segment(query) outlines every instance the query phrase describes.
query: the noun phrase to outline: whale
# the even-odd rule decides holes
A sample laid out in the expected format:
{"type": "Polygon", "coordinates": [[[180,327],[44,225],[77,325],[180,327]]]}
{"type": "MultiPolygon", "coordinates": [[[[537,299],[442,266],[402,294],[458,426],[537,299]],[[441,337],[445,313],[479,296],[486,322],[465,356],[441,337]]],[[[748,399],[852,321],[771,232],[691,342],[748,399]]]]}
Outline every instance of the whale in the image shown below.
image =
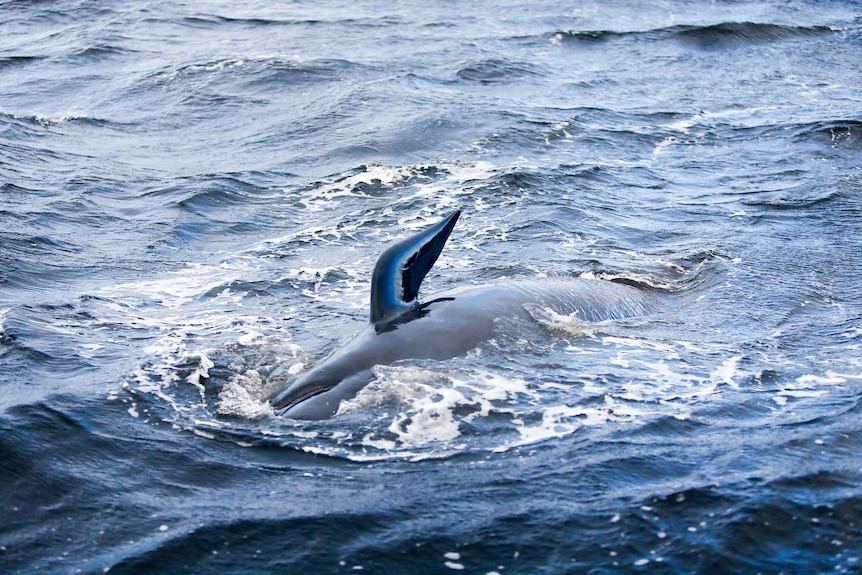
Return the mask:
{"type": "Polygon", "coordinates": [[[337,415],[342,402],[354,398],[361,389],[375,379],[373,367],[397,364],[405,360],[446,360],[465,355],[487,342],[505,335],[505,331],[525,322],[534,324],[544,311],[569,316],[586,323],[635,317],[656,309],[657,301],[643,290],[631,285],[586,277],[530,278],[458,287],[420,300],[419,287],[437,260],[461,213],[458,209],[435,224],[388,247],[379,258],[372,273],[369,324],[353,338],[299,376],[271,397],[271,406],[278,415],[301,420],[323,420],[337,415]]]}

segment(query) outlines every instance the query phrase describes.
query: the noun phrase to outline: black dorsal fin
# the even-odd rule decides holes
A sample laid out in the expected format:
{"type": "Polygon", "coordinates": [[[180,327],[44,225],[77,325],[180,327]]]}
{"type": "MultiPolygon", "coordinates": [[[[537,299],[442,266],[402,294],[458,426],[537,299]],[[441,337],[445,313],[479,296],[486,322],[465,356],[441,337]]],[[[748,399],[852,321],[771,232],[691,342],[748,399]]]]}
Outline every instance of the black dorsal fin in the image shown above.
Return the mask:
{"type": "Polygon", "coordinates": [[[377,261],[372,278],[370,319],[372,323],[388,320],[417,303],[419,288],[421,283],[438,258],[460,214],[460,210],[456,210],[438,223],[408,238],[399,241],[386,249],[377,261]]]}

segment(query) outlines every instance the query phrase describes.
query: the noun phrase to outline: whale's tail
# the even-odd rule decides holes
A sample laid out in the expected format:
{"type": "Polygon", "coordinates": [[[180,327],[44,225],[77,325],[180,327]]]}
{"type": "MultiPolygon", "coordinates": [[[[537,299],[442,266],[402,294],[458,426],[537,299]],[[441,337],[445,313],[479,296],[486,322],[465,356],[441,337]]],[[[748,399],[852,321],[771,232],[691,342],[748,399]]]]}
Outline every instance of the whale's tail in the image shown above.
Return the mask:
{"type": "Polygon", "coordinates": [[[394,244],[384,251],[378,260],[372,276],[370,322],[374,324],[387,321],[415,306],[418,299],[418,293],[421,283],[436,261],[459,217],[461,210],[457,210],[433,226],[394,244]]]}

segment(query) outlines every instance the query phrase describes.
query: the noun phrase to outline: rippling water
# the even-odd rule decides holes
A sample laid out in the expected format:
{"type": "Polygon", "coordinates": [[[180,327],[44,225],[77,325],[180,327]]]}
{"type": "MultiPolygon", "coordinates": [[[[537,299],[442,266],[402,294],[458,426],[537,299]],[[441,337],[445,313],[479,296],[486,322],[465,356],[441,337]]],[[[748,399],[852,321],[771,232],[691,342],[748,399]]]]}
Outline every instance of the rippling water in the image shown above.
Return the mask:
{"type": "Polygon", "coordinates": [[[8,573],[449,573],[842,573],[862,570],[862,169],[862,3],[850,2],[371,3],[152,3],[118,2],[0,2],[0,565],[8,573]],[[328,422],[297,422],[272,415],[267,396],[366,324],[370,271],[384,246],[457,207],[465,212],[422,292],[513,278],[586,276],[635,285],[663,302],[660,312],[592,325],[546,312],[525,332],[512,325],[495,341],[448,362],[410,361],[376,370],[377,379],[328,422]]]}

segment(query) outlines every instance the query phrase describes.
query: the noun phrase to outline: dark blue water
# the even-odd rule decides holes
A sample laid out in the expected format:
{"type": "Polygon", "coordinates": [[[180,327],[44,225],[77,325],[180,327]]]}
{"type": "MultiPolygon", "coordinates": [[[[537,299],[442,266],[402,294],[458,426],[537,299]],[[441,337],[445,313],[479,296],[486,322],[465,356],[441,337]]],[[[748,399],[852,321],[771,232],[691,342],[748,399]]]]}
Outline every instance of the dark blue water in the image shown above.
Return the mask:
{"type": "Polygon", "coordinates": [[[862,571],[862,3],[857,2],[429,2],[151,3],[115,0],[107,2],[0,2],[0,570],[4,573],[578,573],[850,573],[862,571]],[[273,416],[265,398],[366,324],[370,271],[384,246],[458,207],[464,213],[423,292],[517,277],[586,276],[632,284],[664,302],[657,314],[593,325],[547,312],[528,337],[514,329],[464,357],[445,362],[411,361],[377,370],[377,379],[328,422],[297,422],[273,416]]]}

